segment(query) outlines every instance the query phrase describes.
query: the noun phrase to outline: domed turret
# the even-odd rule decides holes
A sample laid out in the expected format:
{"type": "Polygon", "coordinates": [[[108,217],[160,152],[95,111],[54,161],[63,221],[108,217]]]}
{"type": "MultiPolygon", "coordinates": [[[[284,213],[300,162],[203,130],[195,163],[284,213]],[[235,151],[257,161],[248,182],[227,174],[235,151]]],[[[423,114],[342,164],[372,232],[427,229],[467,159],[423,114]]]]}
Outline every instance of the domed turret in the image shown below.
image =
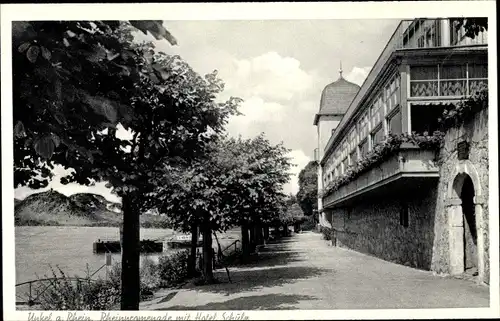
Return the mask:
{"type": "Polygon", "coordinates": [[[338,80],[326,86],[323,91],[321,96],[319,113],[315,115],[314,124],[316,126],[321,115],[344,115],[359,89],[359,86],[346,80],[342,76],[342,72],[340,72],[340,76],[338,80]]]}
{"type": "MultiPolygon", "coordinates": [[[[360,88],[359,86],[346,80],[342,76],[342,65],[340,65],[340,76],[338,80],[326,86],[323,91],[321,96],[319,112],[315,115],[314,124],[317,128],[317,148],[315,152],[315,159],[320,162],[322,161],[325,153],[325,149],[330,138],[333,132],[340,122],[360,88]]],[[[326,226],[331,226],[326,219],[323,212],[322,199],[318,196],[318,212],[320,213],[319,220],[321,225],[326,226]]],[[[323,190],[324,186],[323,173],[323,165],[318,167],[318,190],[323,190]]]]}

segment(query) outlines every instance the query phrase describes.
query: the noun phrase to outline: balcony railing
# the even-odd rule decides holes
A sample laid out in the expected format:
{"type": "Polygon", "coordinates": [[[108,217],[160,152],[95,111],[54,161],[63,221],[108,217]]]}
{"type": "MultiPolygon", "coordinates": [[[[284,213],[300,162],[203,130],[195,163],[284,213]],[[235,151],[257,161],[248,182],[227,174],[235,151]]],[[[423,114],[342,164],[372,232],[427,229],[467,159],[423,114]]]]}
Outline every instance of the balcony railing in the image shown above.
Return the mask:
{"type": "Polygon", "coordinates": [[[435,151],[422,149],[412,146],[402,146],[400,151],[378,166],[371,169],[352,181],[323,197],[323,207],[329,207],[338,206],[345,202],[359,195],[378,188],[384,185],[395,181],[401,179],[418,177],[419,178],[432,178],[439,177],[439,168],[435,162],[435,151]]]}

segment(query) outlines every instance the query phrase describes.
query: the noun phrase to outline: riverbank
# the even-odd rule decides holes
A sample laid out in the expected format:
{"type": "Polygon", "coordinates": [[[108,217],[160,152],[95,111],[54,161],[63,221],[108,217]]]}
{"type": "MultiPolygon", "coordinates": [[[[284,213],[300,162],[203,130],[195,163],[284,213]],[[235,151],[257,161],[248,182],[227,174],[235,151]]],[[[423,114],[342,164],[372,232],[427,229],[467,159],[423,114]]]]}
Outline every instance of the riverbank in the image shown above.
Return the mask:
{"type": "MultiPolygon", "coordinates": [[[[119,227],[123,221],[121,214],[115,213],[117,214],[108,214],[107,216],[103,216],[97,220],[93,220],[83,217],[67,215],[47,214],[39,215],[41,214],[25,215],[22,217],[15,217],[15,227],[28,226],[49,226],[60,227],[64,226],[71,227],[119,227]]],[[[140,217],[140,227],[145,228],[162,229],[171,228],[164,216],[148,214],[142,214],[140,217]]]]}

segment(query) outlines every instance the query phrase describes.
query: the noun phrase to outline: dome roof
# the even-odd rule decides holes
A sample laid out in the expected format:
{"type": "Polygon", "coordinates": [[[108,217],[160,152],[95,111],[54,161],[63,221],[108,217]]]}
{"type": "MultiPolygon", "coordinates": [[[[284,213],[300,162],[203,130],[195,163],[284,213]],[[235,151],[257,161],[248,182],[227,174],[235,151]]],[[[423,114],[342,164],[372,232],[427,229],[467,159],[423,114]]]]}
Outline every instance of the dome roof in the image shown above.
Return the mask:
{"type": "Polygon", "coordinates": [[[319,111],[315,118],[315,124],[317,123],[319,116],[324,115],[343,115],[347,110],[350,104],[359,90],[359,86],[346,80],[341,76],[338,80],[326,86],[323,91],[321,96],[320,107],[319,111]]]}

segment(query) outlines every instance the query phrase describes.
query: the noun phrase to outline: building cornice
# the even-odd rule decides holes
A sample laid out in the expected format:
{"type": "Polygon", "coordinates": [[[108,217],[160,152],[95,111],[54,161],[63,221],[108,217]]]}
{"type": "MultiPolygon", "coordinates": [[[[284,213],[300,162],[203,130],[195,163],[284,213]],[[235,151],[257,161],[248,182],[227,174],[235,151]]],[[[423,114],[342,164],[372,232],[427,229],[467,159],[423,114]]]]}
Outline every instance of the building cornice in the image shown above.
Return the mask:
{"type": "Polygon", "coordinates": [[[326,116],[327,117],[331,116],[335,117],[335,116],[339,117],[343,117],[343,114],[335,113],[321,113],[319,114],[315,114],[313,125],[318,125],[319,120],[322,116],[326,116]]]}

